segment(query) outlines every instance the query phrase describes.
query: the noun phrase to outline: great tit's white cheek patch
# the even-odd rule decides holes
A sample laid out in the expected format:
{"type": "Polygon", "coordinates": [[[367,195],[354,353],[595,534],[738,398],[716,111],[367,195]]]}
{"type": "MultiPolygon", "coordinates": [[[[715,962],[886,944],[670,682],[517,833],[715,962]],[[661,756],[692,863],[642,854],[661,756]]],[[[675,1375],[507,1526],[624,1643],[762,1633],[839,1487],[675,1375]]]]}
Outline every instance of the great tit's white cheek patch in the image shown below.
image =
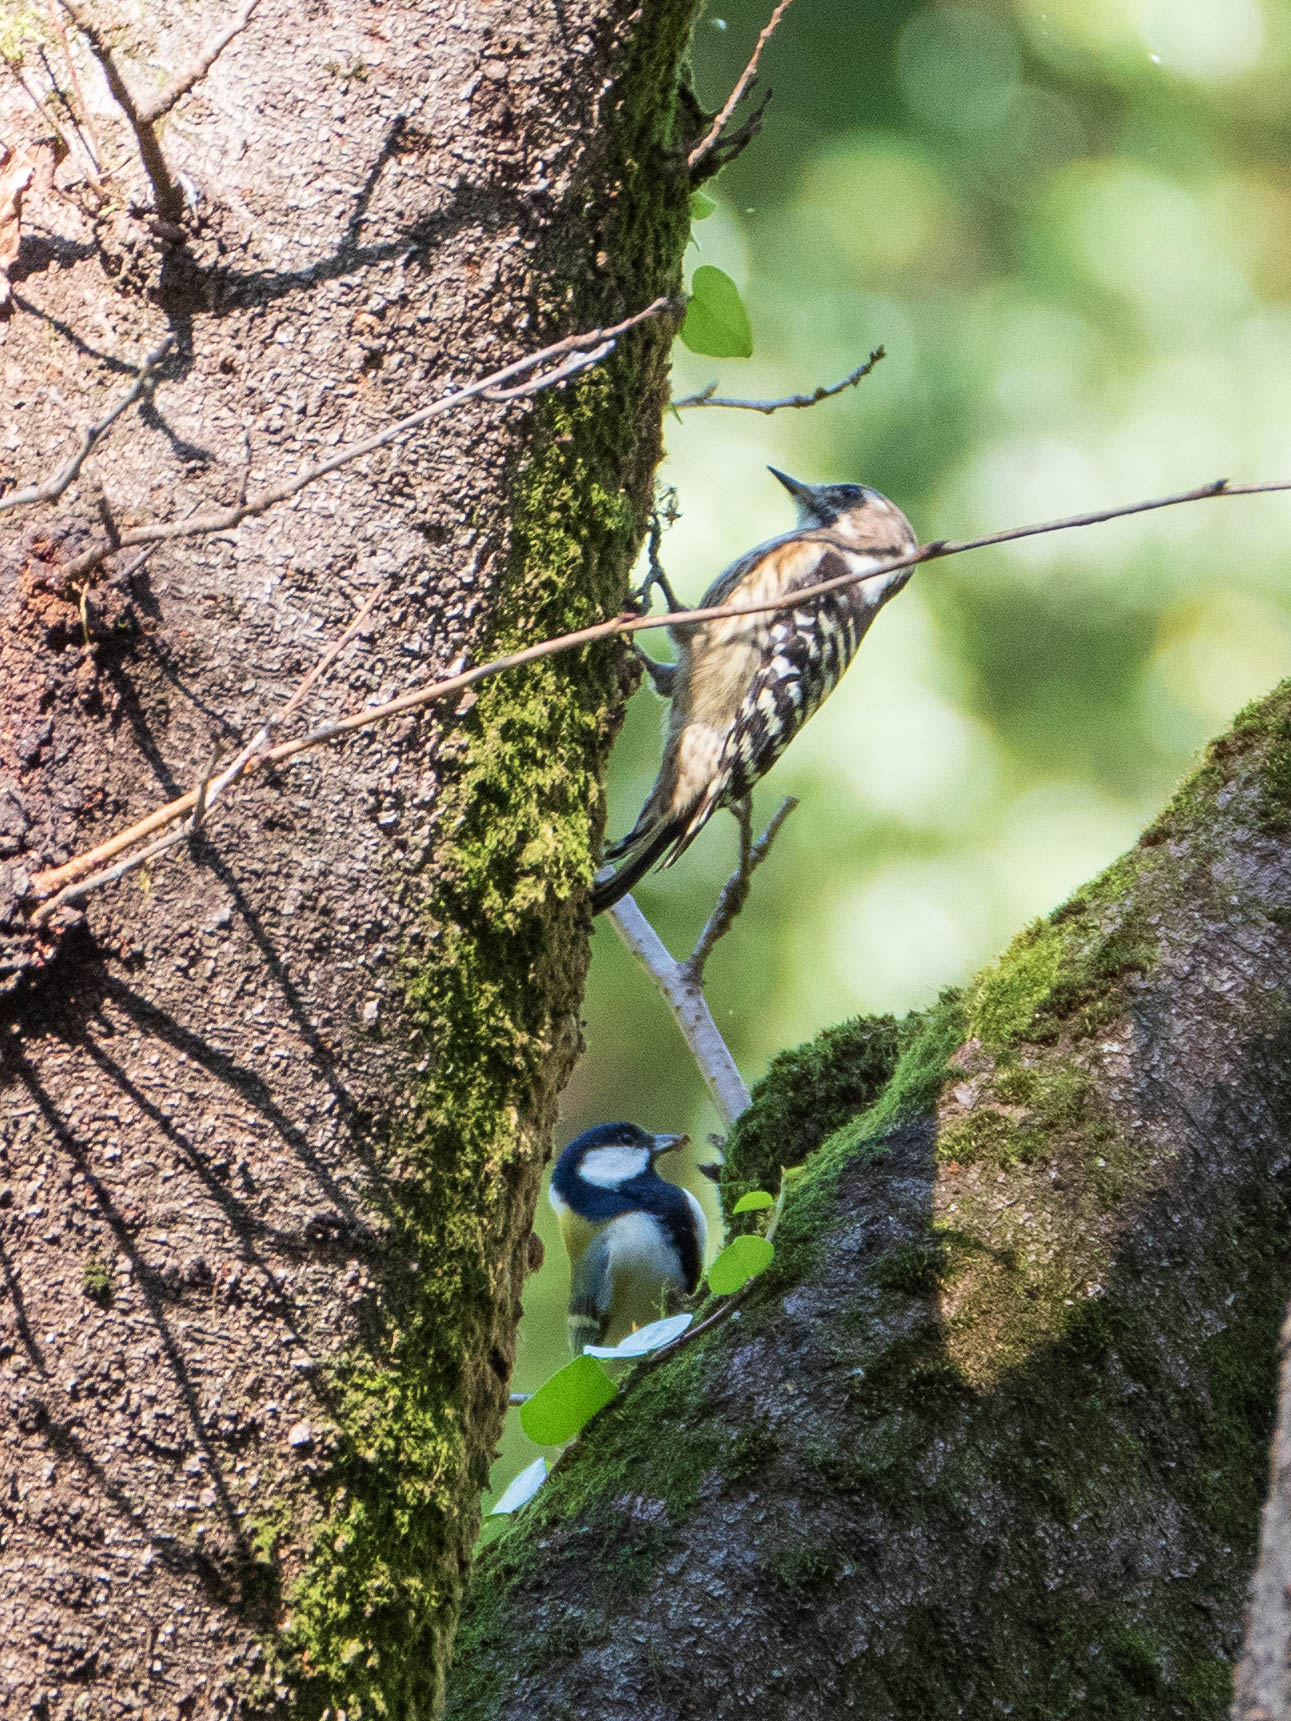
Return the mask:
{"type": "Polygon", "coordinates": [[[646,1171],[650,1163],[650,1155],[646,1149],[612,1146],[592,1149],[585,1154],[578,1168],[578,1173],[584,1181],[604,1188],[615,1188],[646,1171]]]}

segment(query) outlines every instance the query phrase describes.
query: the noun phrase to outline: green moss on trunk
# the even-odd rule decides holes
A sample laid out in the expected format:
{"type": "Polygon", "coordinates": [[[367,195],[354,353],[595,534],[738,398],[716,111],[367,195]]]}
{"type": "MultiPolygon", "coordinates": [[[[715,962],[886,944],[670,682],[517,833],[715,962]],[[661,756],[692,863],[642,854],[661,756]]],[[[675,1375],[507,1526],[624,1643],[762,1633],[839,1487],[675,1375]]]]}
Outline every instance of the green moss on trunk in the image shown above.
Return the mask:
{"type": "MultiPolygon", "coordinates": [[[[379,1328],[330,1372],[334,1425],[324,1436],[330,1460],[303,1572],[290,1590],[271,1675],[294,1690],[296,1714],[412,1718],[436,1712],[488,1467],[502,1422],[532,1215],[560,1088],[577,1052],[577,1014],[588,957],[587,887],[602,814],[601,773],[620,701],[621,647],[604,647],[543,662],[487,685],[443,755],[432,875],[403,882],[417,902],[423,943],[404,960],[408,1086],[375,1146],[371,1200],[382,1219],[379,1328]]],[[[670,323],[634,330],[606,363],[558,396],[540,396],[512,479],[510,552],[480,658],[576,628],[620,608],[648,510],[666,392],[670,323]]],[[[692,0],[666,0],[625,24],[615,87],[603,100],[604,130],[564,209],[554,213],[536,259],[538,321],[561,332],[614,320],[677,287],[690,217],[675,113],[678,67],[689,27],[692,0]],[[609,263],[599,276],[590,261],[599,249],[609,263]]]]}

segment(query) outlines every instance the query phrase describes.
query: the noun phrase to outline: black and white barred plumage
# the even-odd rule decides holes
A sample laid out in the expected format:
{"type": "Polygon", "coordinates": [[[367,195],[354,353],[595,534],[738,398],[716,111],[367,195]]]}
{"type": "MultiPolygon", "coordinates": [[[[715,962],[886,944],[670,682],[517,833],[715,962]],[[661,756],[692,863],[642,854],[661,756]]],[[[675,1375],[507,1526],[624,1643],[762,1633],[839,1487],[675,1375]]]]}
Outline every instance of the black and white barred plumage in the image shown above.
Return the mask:
{"type": "MultiPolygon", "coordinates": [[[[606,860],[627,863],[593,888],[593,913],[613,905],[655,863],[668,867],[678,859],[715,811],[743,799],[839,682],[880,607],[907,583],[912,570],[906,566],[885,577],[862,580],[793,608],[669,627],[679,655],[675,665],[654,668],[655,685],[672,696],[662,770],[631,832],[605,849],[606,860]]],[[[758,603],[849,573],[871,573],[915,552],[918,543],[903,512],[879,492],[859,484],[809,486],[771,469],[799,504],[799,529],[752,549],[721,574],[705,594],[699,607],[758,603]]]]}

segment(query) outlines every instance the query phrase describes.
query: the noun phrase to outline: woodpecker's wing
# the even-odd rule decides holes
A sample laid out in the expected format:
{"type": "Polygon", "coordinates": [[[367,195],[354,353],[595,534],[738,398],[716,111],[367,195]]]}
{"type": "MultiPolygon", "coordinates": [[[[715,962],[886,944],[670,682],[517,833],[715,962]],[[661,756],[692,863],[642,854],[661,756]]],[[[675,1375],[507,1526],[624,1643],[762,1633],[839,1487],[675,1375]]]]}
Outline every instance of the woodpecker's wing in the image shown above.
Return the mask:
{"type": "MultiPolygon", "coordinates": [[[[876,612],[910,578],[906,568],[887,578],[855,583],[791,609],[773,610],[703,622],[680,622],[669,628],[681,650],[662,770],[631,832],[605,849],[606,858],[627,863],[592,890],[593,914],[611,906],[653,865],[670,866],[683,854],[715,810],[743,798],[838,683],[876,612]]],[[[827,528],[792,533],[756,547],[726,569],[706,592],[700,607],[769,602],[801,588],[847,574],[879,573],[887,562],[911,551],[915,541],[904,516],[888,502],[882,543],[860,547],[827,528]]]]}
{"type": "MultiPolygon", "coordinates": [[[[840,680],[882,600],[873,601],[863,585],[851,585],[797,607],[710,622],[693,646],[696,693],[688,723],[678,736],[677,811],[672,840],[660,865],[673,865],[720,806],[740,800],[772,765],[840,680]],[[693,794],[683,791],[687,777],[693,784],[693,794]]],[[[754,561],[746,558],[717,582],[704,604],[756,603],[849,573],[866,572],[881,564],[875,556],[845,549],[824,539],[799,535],[772,545],[754,561]]]]}

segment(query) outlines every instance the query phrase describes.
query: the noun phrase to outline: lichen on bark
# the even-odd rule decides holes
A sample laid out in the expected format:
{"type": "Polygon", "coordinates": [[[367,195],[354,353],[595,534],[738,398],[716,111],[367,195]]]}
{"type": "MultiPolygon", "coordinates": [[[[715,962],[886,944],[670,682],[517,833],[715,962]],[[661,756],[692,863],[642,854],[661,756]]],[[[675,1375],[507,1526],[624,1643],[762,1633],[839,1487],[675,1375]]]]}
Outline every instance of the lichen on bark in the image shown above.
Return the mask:
{"type": "MultiPolygon", "coordinates": [[[[1291,1091],[1288,939],[1291,683],[1240,716],[1131,854],[1017,940],[996,966],[914,1022],[836,1033],[782,1065],[763,1092],[784,1165],[798,1157],[793,1106],[783,1102],[795,1071],[831,1071],[821,1097],[831,1128],[790,1188],[773,1265],[734,1319],[638,1380],[593,1425],[519,1522],[483,1558],[464,1617],[449,1713],[458,1721],[595,1712],[601,1716],[759,1713],[805,1721],[855,1710],[871,1717],[1220,1717],[1226,1706],[1266,1469],[1278,1329],[1291,1281],[1286,1205],[1291,1091]],[[834,1108],[851,1038],[860,1089],[878,1044],[896,1052],[891,1078],[860,1114],[839,1123],[834,1108]]],[[[765,1178],[771,1156],[756,1102],[735,1143],[731,1179],[765,1178]]]]}

